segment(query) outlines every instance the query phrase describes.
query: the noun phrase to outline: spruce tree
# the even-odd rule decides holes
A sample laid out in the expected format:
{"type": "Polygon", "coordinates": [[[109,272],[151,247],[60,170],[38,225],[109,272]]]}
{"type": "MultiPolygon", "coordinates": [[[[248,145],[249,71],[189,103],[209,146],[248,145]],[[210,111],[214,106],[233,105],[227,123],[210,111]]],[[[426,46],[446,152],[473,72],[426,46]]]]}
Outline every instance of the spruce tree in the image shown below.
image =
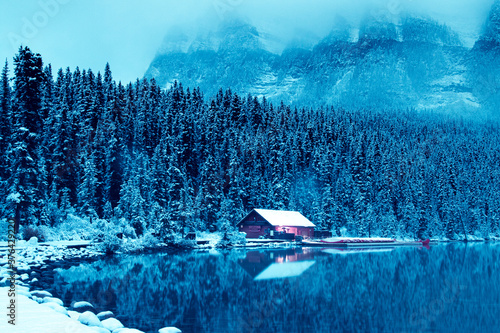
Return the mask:
{"type": "Polygon", "coordinates": [[[22,224],[39,223],[40,209],[36,201],[39,196],[37,185],[39,173],[38,168],[39,151],[37,146],[42,130],[41,102],[42,94],[41,90],[44,80],[41,55],[32,53],[28,47],[20,47],[19,51],[14,60],[14,81],[12,105],[12,132],[10,140],[12,144],[9,154],[11,158],[10,169],[13,170],[8,182],[8,191],[12,209],[15,215],[17,222],[22,224]]]}
{"type": "Polygon", "coordinates": [[[9,74],[8,63],[6,59],[5,65],[2,70],[0,81],[0,154],[1,158],[0,165],[0,178],[3,183],[9,175],[9,171],[7,159],[7,152],[11,136],[11,88],[9,82],[9,74]]]}

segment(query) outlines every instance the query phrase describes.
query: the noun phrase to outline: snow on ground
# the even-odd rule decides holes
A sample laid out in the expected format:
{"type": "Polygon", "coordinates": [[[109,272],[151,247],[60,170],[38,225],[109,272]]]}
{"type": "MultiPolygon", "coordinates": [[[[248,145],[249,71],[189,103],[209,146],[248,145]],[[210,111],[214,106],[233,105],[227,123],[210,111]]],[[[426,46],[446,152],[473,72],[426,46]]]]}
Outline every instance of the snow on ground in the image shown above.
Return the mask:
{"type": "MultiPolygon", "coordinates": [[[[35,236],[29,241],[17,241],[15,246],[16,252],[16,268],[19,270],[29,270],[33,267],[39,267],[45,264],[47,260],[54,261],[58,261],[73,258],[95,257],[102,254],[92,247],[86,248],[91,243],[88,241],[59,241],[44,243],[39,243],[35,236]],[[84,247],[79,249],[73,247],[84,247]]],[[[7,263],[8,246],[7,242],[0,242],[0,266],[7,263]]],[[[5,282],[6,276],[5,268],[0,269],[0,282],[5,282]]]]}
{"type": "Polygon", "coordinates": [[[197,240],[204,241],[208,241],[208,247],[214,247],[219,243],[222,238],[222,233],[218,232],[212,232],[214,233],[203,231],[205,232],[201,232],[197,233],[197,240]]]}
{"type": "MultiPolygon", "coordinates": [[[[8,324],[6,318],[0,319],[0,331],[4,332],[27,333],[96,333],[95,330],[82,324],[76,320],[56,311],[52,307],[40,304],[35,301],[30,299],[26,296],[18,294],[15,301],[16,313],[15,326],[8,324]]],[[[10,301],[8,294],[8,287],[0,287],[0,303],[2,309],[6,309],[10,301]]]]}

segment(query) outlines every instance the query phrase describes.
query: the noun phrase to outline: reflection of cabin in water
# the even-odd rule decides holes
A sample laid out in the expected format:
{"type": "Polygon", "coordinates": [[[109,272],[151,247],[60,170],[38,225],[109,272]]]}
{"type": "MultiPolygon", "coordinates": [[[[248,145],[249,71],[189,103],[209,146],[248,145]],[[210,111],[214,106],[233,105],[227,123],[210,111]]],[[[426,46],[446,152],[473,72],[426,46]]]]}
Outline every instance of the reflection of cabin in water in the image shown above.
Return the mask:
{"type": "Polygon", "coordinates": [[[244,218],[237,224],[238,230],[247,234],[246,238],[258,238],[262,236],[270,238],[281,238],[277,235],[286,234],[293,236],[313,237],[315,225],[300,213],[293,211],[283,211],[260,209],[254,209],[244,218]]]}
{"type": "Polygon", "coordinates": [[[294,249],[282,249],[278,250],[254,251],[247,252],[246,257],[238,260],[239,265],[251,276],[256,280],[263,280],[296,277],[301,275],[315,263],[313,252],[302,252],[302,250],[294,249]]]}

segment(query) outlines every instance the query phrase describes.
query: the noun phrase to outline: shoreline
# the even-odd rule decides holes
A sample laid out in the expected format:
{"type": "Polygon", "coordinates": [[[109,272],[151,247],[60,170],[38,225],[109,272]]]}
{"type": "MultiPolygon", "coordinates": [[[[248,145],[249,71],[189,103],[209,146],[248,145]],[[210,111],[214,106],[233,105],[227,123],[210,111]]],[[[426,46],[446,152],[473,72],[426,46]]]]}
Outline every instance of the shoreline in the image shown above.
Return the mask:
{"type": "MultiPolygon", "coordinates": [[[[95,245],[85,241],[52,242],[40,243],[30,240],[16,246],[16,293],[15,302],[17,306],[16,322],[16,329],[21,329],[20,332],[36,330],[36,332],[66,332],[137,333],[142,331],[136,329],[126,328],[111,314],[105,309],[98,313],[92,305],[83,300],[72,300],[72,306],[65,306],[62,300],[56,298],[48,291],[53,281],[54,270],[58,268],[69,268],[82,263],[93,262],[108,256],[96,250],[95,245]],[[87,303],[85,307],[74,307],[75,301],[87,303]],[[106,321],[107,329],[101,322],[111,318],[115,319],[106,321]],[[84,325],[81,321],[95,325],[91,326],[84,325]]],[[[9,294],[9,280],[7,276],[10,272],[8,268],[7,257],[2,255],[0,262],[0,303],[7,307],[10,301],[9,294]]],[[[300,244],[293,242],[274,242],[258,240],[249,242],[245,245],[231,246],[227,249],[293,247],[308,247],[308,244],[300,244]]],[[[129,253],[117,253],[117,255],[129,254],[133,255],[147,253],[159,253],[195,250],[203,250],[216,247],[207,244],[190,248],[179,248],[167,247],[147,248],[141,251],[129,253]]],[[[431,241],[431,245],[458,243],[498,243],[497,239],[489,240],[435,240],[431,241]]],[[[181,332],[177,328],[169,327],[170,331],[160,329],[159,332],[181,332]]],[[[0,254],[7,250],[2,244],[8,242],[0,242],[0,254]]],[[[7,324],[6,328],[11,328],[6,319],[0,324],[0,328],[7,324]]]]}
{"type": "MultiPolygon", "coordinates": [[[[100,252],[87,241],[75,241],[39,243],[31,239],[27,242],[22,242],[14,247],[16,256],[14,287],[11,282],[13,273],[8,263],[6,242],[0,242],[0,252],[2,256],[0,260],[0,302],[7,315],[0,323],[0,329],[8,331],[13,329],[18,332],[57,333],[142,333],[139,329],[125,327],[115,316],[112,312],[105,310],[98,312],[93,305],[85,300],[71,301],[71,305],[65,304],[61,299],[54,297],[48,289],[53,281],[54,271],[59,268],[68,268],[83,263],[97,261],[107,256],[100,252]],[[10,319],[8,315],[9,310],[12,315],[10,319]]],[[[181,331],[174,327],[159,328],[158,332],[173,333],[181,331]]]]}

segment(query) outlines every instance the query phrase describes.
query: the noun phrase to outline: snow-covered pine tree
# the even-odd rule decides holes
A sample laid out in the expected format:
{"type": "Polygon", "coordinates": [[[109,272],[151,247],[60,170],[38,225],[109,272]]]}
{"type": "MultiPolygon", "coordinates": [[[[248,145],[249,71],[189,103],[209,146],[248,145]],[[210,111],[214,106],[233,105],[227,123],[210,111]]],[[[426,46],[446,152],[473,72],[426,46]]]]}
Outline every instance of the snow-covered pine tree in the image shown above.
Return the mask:
{"type": "Polygon", "coordinates": [[[2,160],[0,162],[0,178],[3,182],[8,176],[8,170],[7,158],[6,154],[10,140],[11,134],[11,88],[9,82],[9,75],[8,62],[7,59],[3,68],[0,79],[0,155],[2,160]]]}
{"type": "Polygon", "coordinates": [[[71,111],[69,102],[70,98],[68,93],[70,89],[68,80],[66,79],[66,75],[60,68],[55,87],[57,99],[53,105],[52,113],[49,110],[49,118],[48,122],[50,125],[48,147],[50,163],[50,173],[51,177],[50,186],[50,198],[56,207],[68,206],[68,202],[62,202],[63,193],[69,193],[76,194],[73,188],[75,176],[74,153],[73,145],[75,144],[72,131],[73,129],[71,111]]]}
{"type": "MultiPolygon", "coordinates": [[[[9,74],[8,63],[6,59],[5,65],[2,70],[0,78],[0,160],[0,193],[7,193],[7,180],[10,176],[11,169],[9,167],[8,153],[11,135],[11,88],[9,82],[9,74]]],[[[6,208],[3,204],[0,209],[4,217],[6,214],[5,210],[6,208]]]]}
{"type": "Polygon", "coordinates": [[[221,169],[214,156],[210,154],[202,166],[200,172],[200,188],[198,194],[201,197],[200,204],[201,211],[200,218],[206,226],[208,230],[215,231],[216,227],[217,215],[220,209],[223,198],[223,182],[221,169]]]}
{"type": "Polygon", "coordinates": [[[37,169],[38,153],[37,145],[42,131],[41,102],[41,89],[44,79],[41,56],[32,52],[28,47],[20,47],[18,53],[14,59],[14,81],[11,116],[12,122],[11,141],[12,145],[9,150],[11,175],[8,181],[8,198],[18,198],[10,201],[12,209],[18,223],[24,224],[37,223],[40,215],[40,208],[37,203],[38,191],[37,187],[39,174],[37,169]]]}

